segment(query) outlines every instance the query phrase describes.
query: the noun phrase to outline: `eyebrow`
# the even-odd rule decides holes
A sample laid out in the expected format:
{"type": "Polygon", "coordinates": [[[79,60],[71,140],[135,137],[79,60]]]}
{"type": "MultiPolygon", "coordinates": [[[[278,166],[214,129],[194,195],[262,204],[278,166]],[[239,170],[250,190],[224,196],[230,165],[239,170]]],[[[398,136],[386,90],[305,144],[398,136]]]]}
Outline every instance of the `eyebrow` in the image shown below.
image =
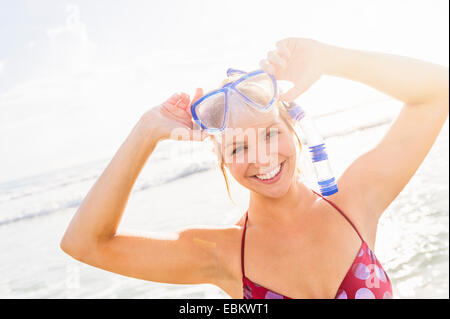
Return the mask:
{"type": "MultiPolygon", "coordinates": [[[[231,142],[226,145],[225,148],[227,148],[232,145],[234,146],[238,144],[242,144],[246,143],[242,141],[235,142],[237,141],[233,141],[231,144],[231,142]]],[[[267,126],[266,130],[278,124],[278,122],[273,122],[268,126],[267,126]]]]}

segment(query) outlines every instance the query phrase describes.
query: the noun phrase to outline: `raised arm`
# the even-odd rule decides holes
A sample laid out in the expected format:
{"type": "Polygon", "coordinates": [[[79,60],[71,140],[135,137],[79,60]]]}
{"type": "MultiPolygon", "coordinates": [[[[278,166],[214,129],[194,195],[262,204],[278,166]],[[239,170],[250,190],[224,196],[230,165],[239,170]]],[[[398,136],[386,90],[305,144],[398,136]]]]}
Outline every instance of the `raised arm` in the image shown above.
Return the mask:
{"type": "Polygon", "coordinates": [[[344,174],[352,186],[352,192],[359,196],[364,205],[363,210],[366,215],[369,225],[376,223],[381,215],[407,184],[420,166],[433,145],[443,125],[448,117],[449,107],[449,75],[448,68],[439,65],[401,56],[373,52],[361,51],[329,46],[324,52],[325,68],[326,74],[342,77],[366,84],[404,103],[403,107],[385,135],[372,149],[354,161],[344,174]]]}
{"type": "Polygon", "coordinates": [[[403,102],[404,106],[386,134],[377,145],[354,161],[341,176],[338,181],[340,192],[332,196],[340,197],[343,192],[351,193],[351,203],[347,204],[354,208],[350,211],[356,223],[368,230],[376,229],[376,225],[380,216],[410,180],[430,150],[448,116],[449,108],[449,73],[446,67],[406,57],[380,53],[354,50],[328,45],[311,39],[295,38],[288,38],[277,42],[277,49],[268,53],[267,58],[260,62],[261,67],[268,72],[274,74],[277,79],[290,81],[295,85],[280,98],[287,100],[293,100],[305,91],[324,74],[345,78],[363,83],[403,102]]]}
{"type": "MultiPolygon", "coordinates": [[[[218,234],[217,230],[201,228],[182,230],[168,239],[159,239],[133,234],[118,233],[118,228],[133,186],[142,168],[159,141],[170,137],[170,131],[175,128],[183,128],[192,133],[189,109],[189,97],[185,94],[171,96],[165,103],[152,109],[142,116],[104,171],[90,190],[77,211],[66,231],[60,245],[63,251],[75,258],[90,265],[127,276],[154,281],[170,283],[213,283],[217,275],[218,265],[214,243],[218,234]]],[[[196,97],[201,95],[202,91],[198,89],[196,97]]]]}

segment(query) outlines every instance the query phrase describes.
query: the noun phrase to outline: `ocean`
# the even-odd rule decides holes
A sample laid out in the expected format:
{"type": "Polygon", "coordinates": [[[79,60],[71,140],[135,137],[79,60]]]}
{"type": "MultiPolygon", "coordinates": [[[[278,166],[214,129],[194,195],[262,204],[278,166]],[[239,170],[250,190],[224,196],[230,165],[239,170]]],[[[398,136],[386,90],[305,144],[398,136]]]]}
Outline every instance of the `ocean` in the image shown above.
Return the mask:
{"type": "MultiPolygon", "coordinates": [[[[62,252],[59,247],[59,242],[71,218],[90,188],[105,168],[111,158],[107,157],[0,182],[0,298],[229,298],[224,292],[212,285],[176,285],[150,282],[121,276],[80,263],[62,252]]],[[[387,209],[380,222],[375,251],[392,280],[395,298],[449,298],[449,182],[448,178],[449,148],[448,119],[435,144],[417,172],[400,194],[387,209]]],[[[231,185],[232,194],[239,207],[232,206],[227,196],[225,185],[210,145],[205,143],[165,141],[160,143],[144,168],[135,185],[120,227],[156,233],[176,230],[180,227],[199,224],[220,226],[230,224],[245,211],[248,193],[233,181],[231,185]],[[177,195],[177,201],[170,200],[177,195]]],[[[401,103],[387,99],[313,113],[318,128],[325,138],[333,170],[337,177],[357,157],[379,142],[400,109],[401,103]]]]}

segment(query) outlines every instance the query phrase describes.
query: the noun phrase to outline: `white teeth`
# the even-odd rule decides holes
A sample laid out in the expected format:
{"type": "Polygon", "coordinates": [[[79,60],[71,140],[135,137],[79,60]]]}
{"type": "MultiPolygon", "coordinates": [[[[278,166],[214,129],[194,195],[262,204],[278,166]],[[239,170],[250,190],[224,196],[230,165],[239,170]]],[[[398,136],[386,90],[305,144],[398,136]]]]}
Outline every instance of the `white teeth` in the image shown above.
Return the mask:
{"type": "Polygon", "coordinates": [[[276,174],[277,175],[281,168],[281,164],[280,164],[270,172],[266,174],[256,175],[256,177],[262,180],[265,180],[273,178],[276,174]]]}

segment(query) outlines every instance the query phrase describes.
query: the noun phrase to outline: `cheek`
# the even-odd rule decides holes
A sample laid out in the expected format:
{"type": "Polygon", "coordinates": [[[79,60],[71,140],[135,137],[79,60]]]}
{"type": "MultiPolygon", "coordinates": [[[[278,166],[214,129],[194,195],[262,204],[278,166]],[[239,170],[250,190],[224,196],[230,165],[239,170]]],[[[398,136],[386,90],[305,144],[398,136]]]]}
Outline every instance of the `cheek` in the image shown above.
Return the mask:
{"type": "Polygon", "coordinates": [[[247,163],[233,163],[228,166],[228,168],[232,176],[238,181],[246,176],[248,165],[247,163]]]}
{"type": "Polygon", "coordinates": [[[294,143],[293,140],[288,137],[289,136],[284,135],[284,136],[279,138],[278,143],[279,154],[288,157],[295,156],[296,154],[296,148],[294,143]]]}

